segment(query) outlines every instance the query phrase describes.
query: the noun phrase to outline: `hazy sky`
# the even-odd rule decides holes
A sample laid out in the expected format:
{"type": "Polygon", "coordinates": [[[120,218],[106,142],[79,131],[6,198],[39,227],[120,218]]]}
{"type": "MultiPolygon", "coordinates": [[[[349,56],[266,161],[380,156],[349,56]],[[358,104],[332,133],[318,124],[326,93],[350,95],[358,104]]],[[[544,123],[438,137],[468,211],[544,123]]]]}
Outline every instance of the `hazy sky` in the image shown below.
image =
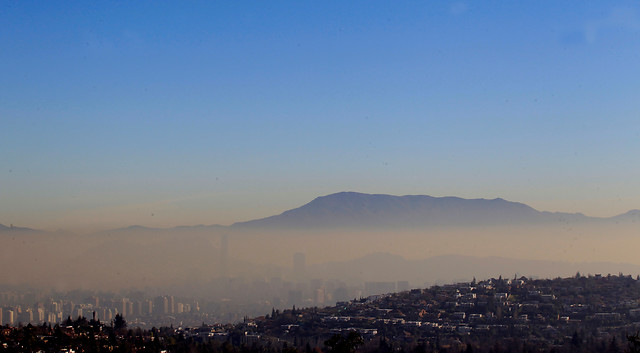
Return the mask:
{"type": "Polygon", "coordinates": [[[326,1],[54,2],[4,1],[0,5],[0,223],[48,229],[108,228],[138,224],[163,227],[194,224],[225,224],[271,215],[337,191],[508,199],[523,202],[542,210],[577,212],[608,217],[640,206],[640,2],[531,1],[527,2],[355,1],[326,1]]]}

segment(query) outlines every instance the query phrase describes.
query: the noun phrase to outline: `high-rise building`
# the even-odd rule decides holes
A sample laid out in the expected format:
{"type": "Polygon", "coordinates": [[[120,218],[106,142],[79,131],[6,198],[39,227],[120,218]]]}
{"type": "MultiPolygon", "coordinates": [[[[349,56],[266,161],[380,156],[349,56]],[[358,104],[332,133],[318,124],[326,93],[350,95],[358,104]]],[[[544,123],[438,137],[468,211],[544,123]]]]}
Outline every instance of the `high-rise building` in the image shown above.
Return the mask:
{"type": "Polygon", "coordinates": [[[98,311],[98,319],[104,322],[109,320],[111,319],[107,319],[108,313],[108,312],[107,308],[100,308],[98,311]]]}
{"type": "Polygon", "coordinates": [[[45,322],[45,311],[43,307],[38,307],[37,310],[37,321],[40,323],[45,322]]]}
{"type": "Polygon", "coordinates": [[[168,300],[166,296],[159,296],[155,298],[153,306],[153,313],[157,315],[162,314],[167,314],[169,313],[168,308],[168,300]]]}
{"type": "Polygon", "coordinates": [[[67,304],[63,305],[63,316],[68,317],[72,317],[70,318],[74,319],[74,309],[75,307],[73,302],[71,301],[70,300],[67,304]]]}
{"type": "Polygon", "coordinates": [[[10,325],[10,326],[14,324],[15,316],[15,314],[13,310],[7,310],[5,314],[6,314],[6,324],[10,325]]]}
{"type": "Polygon", "coordinates": [[[149,299],[148,298],[145,302],[144,307],[143,314],[148,315],[152,315],[153,313],[153,301],[149,299]]]}
{"type": "Polygon", "coordinates": [[[314,301],[316,306],[324,306],[325,304],[325,289],[324,287],[320,287],[320,288],[315,289],[315,296],[314,301]]]}
{"type": "Polygon", "coordinates": [[[47,316],[47,320],[46,321],[51,324],[54,324],[58,322],[58,316],[53,312],[49,312],[47,316]]]}
{"type": "Polygon", "coordinates": [[[121,302],[120,310],[120,314],[124,317],[128,316],[130,314],[127,309],[128,309],[128,299],[124,298],[123,298],[121,302]]]}

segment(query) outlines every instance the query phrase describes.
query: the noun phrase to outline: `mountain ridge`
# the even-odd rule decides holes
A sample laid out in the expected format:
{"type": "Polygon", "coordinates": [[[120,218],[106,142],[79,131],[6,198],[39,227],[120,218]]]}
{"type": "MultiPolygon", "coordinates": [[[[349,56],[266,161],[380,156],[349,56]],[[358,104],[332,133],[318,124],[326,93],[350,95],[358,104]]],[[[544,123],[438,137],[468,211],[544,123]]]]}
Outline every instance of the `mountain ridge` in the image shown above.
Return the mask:
{"type": "Polygon", "coordinates": [[[425,195],[408,195],[398,196],[383,194],[369,194],[354,192],[340,192],[318,197],[299,207],[285,211],[281,214],[232,224],[231,228],[316,228],[399,227],[418,228],[434,226],[460,226],[562,223],[582,222],[623,221],[629,218],[640,220],[640,212],[631,211],[617,216],[606,218],[590,217],[580,213],[571,213],[539,211],[523,203],[510,201],[501,198],[487,199],[466,199],[458,197],[436,197],[425,195]]]}
{"type": "MultiPolygon", "coordinates": [[[[134,225],[95,232],[90,234],[97,235],[120,233],[129,233],[138,231],[147,232],[196,231],[266,228],[264,229],[331,228],[396,228],[400,227],[417,228],[436,226],[460,226],[534,224],[558,224],[590,222],[633,223],[640,223],[640,209],[633,209],[621,214],[610,217],[593,217],[578,213],[539,211],[523,203],[497,198],[489,199],[483,198],[467,199],[453,196],[437,197],[426,195],[407,195],[371,194],[348,191],[343,191],[318,197],[303,205],[272,216],[233,223],[229,226],[216,224],[181,225],[173,227],[162,228],[134,225]]],[[[30,232],[47,233],[51,232],[22,227],[12,227],[0,224],[0,232],[30,232]]]]}

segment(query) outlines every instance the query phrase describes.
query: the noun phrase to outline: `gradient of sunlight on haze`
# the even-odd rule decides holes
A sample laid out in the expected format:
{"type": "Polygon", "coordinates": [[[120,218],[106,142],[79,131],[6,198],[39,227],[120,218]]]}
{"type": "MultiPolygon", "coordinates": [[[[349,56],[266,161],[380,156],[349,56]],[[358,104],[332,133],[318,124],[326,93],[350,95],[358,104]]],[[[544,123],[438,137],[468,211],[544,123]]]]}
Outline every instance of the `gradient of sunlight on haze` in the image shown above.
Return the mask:
{"type": "Polygon", "coordinates": [[[72,252],[81,262],[101,254],[83,274],[105,271],[106,253],[120,251],[137,273],[122,264],[117,276],[106,271],[100,286],[155,285],[176,278],[198,282],[222,273],[204,259],[219,251],[227,234],[235,270],[267,277],[287,270],[293,253],[304,252],[311,267],[377,253],[389,253],[415,261],[435,256],[500,256],[519,260],[566,261],[562,274],[573,271],[572,263],[601,261],[638,267],[637,213],[620,220],[524,227],[496,225],[476,228],[369,230],[247,231],[225,226],[275,215],[304,205],[318,197],[348,190],[370,194],[452,196],[468,199],[502,199],[526,204],[539,211],[560,212],[606,218],[640,208],[640,5],[638,1],[569,3],[554,1],[499,3],[477,2],[208,2],[60,3],[23,1],[0,3],[0,219],[0,223],[50,232],[49,237],[0,238],[6,265],[30,256],[42,262],[25,265],[25,273],[6,273],[5,283],[35,280],[54,286],[93,285],[77,276],[51,278],[51,267],[74,270],[74,264],[51,254],[72,252]],[[159,267],[171,274],[164,278],[152,272],[159,267]]]}

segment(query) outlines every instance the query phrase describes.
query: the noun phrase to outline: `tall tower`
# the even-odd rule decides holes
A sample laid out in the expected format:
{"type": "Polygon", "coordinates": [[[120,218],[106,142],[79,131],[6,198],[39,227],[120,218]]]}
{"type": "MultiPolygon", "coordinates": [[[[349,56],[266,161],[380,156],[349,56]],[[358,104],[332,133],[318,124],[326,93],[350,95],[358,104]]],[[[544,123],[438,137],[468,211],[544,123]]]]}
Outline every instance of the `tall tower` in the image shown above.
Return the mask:
{"type": "Polygon", "coordinates": [[[297,252],[299,253],[294,253],[293,258],[293,277],[296,281],[300,281],[304,279],[305,275],[306,259],[306,257],[304,253],[297,252]]]}
{"type": "Polygon", "coordinates": [[[126,317],[130,315],[130,314],[127,309],[128,309],[128,300],[127,298],[123,298],[121,302],[121,312],[120,312],[123,317],[126,317]]]}
{"type": "Polygon", "coordinates": [[[226,233],[222,235],[220,245],[220,274],[223,278],[228,276],[228,263],[229,259],[228,250],[228,236],[226,233]]]}

